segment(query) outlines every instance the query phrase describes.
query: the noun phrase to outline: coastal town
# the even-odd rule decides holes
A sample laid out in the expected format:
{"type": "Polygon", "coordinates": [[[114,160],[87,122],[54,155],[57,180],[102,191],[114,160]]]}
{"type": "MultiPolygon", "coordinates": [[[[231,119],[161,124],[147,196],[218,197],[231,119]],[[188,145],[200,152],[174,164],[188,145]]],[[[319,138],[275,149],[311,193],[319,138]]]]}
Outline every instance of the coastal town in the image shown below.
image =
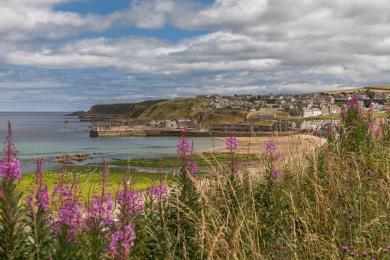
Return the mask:
{"type": "MultiPolygon", "coordinates": [[[[181,106],[194,106],[192,102],[197,102],[199,112],[192,116],[187,116],[183,114],[170,115],[166,113],[161,116],[139,118],[126,116],[126,113],[120,112],[115,113],[101,112],[96,113],[90,112],[79,114],[80,120],[93,122],[93,127],[90,132],[90,137],[109,136],[173,136],[180,135],[181,130],[186,128],[191,136],[226,136],[231,130],[242,136],[265,135],[278,133],[285,134],[300,132],[312,132],[319,135],[324,134],[330,126],[339,124],[340,114],[343,107],[351,98],[356,97],[359,101],[359,106],[362,111],[370,109],[375,115],[376,121],[384,120],[382,115],[388,108],[390,97],[390,90],[375,91],[368,89],[361,89],[360,91],[301,94],[265,95],[237,94],[233,96],[209,95],[199,95],[191,99],[178,98],[168,102],[182,102],[181,106]],[[222,120],[210,118],[213,113],[219,114],[228,113],[237,117],[229,123],[229,118],[222,120]]],[[[161,107],[171,105],[165,101],[161,107]]],[[[111,105],[114,107],[119,105],[111,105]]]]}

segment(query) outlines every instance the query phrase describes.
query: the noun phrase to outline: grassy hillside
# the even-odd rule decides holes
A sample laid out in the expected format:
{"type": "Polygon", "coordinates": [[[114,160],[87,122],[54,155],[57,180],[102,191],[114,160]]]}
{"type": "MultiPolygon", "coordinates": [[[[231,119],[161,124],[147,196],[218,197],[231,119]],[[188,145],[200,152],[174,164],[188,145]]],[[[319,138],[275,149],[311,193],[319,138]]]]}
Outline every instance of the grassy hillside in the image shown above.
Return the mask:
{"type": "Polygon", "coordinates": [[[96,105],[92,106],[90,110],[88,111],[89,113],[104,114],[126,114],[132,117],[137,117],[141,114],[148,108],[153,105],[164,101],[166,100],[148,100],[150,101],[146,101],[138,103],[132,103],[112,104],[108,104],[96,105]]]}
{"type": "Polygon", "coordinates": [[[106,114],[112,114],[117,115],[123,118],[132,119],[156,120],[186,118],[196,119],[198,122],[202,122],[206,124],[211,123],[232,123],[244,121],[247,113],[233,110],[217,110],[219,111],[212,110],[207,107],[207,99],[203,98],[190,98],[186,99],[182,98],[180,99],[147,101],[139,103],[96,105],[90,109],[89,113],[106,114]]]}
{"type": "Polygon", "coordinates": [[[390,92],[390,86],[371,86],[373,87],[369,87],[355,88],[345,89],[333,91],[323,92],[326,94],[340,94],[345,93],[350,94],[355,93],[364,92],[368,90],[379,93],[386,92],[390,92]]]}
{"type": "Polygon", "coordinates": [[[200,112],[204,110],[207,104],[207,99],[175,99],[173,100],[167,100],[152,105],[147,108],[143,113],[139,115],[138,119],[169,119],[185,117],[193,117],[197,116],[200,112]]]}

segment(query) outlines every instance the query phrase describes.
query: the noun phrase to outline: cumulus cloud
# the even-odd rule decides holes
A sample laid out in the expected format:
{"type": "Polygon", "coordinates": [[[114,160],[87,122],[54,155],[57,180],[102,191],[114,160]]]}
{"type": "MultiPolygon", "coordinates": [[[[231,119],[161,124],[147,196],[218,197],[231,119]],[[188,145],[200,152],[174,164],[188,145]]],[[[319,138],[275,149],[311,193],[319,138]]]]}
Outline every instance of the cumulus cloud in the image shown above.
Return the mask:
{"type": "MultiPolygon", "coordinates": [[[[122,100],[152,97],[188,95],[221,92],[231,94],[235,92],[263,93],[272,91],[283,92],[313,91],[353,86],[384,84],[390,83],[390,12],[390,1],[379,0],[216,0],[210,5],[191,0],[133,0],[126,8],[105,15],[91,14],[84,15],[74,12],[65,12],[54,9],[55,5],[68,0],[3,0],[0,9],[0,32],[4,36],[0,42],[0,57],[5,65],[43,71],[78,71],[77,80],[66,78],[64,86],[77,92],[75,81],[79,80],[87,89],[93,87],[102,93],[108,92],[112,93],[109,100],[122,100]],[[199,36],[170,41],[152,37],[136,37],[131,34],[113,38],[103,32],[108,29],[113,30],[119,28],[136,28],[147,31],[170,27],[189,31],[202,29],[207,31],[199,36]],[[118,78],[99,78],[99,82],[85,79],[94,76],[86,70],[102,70],[115,71],[118,78]],[[99,37],[84,38],[83,32],[102,32],[99,37]],[[42,37],[45,41],[33,40],[42,37]]],[[[0,81],[7,75],[0,68],[0,81]]],[[[80,94],[88,95],[88,91],[78,90],[80,94]]],[[[99,98],[104,101],[103,93],[99,98]]]]}
{"type": "Polygon", "coordinates": [[[0,33],[2,33],[2,39],[8,41],[30,41],[38,37],[53,39],[63,38],[72,35],[76,35],[81,32],[86,31],[101,31],[110,27],[117,17],[115,13],[105,16],[93,14],[82,15],[75,12],[66,12],[55,10],[55,5],[61,3],[73,1],[71,0],[2,0],[0,7],[0,33]]]}

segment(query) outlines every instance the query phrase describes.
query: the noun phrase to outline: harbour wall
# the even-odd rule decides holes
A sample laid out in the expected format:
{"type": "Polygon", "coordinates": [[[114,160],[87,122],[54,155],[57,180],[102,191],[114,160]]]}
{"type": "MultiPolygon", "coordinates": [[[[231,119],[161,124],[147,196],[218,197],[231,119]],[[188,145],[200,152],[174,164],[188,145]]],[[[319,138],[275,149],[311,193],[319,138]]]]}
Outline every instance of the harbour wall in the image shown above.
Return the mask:
{"type": "MultiPolygon", "coordinates": [[[[90,137],[121,137],[138,136],[151,137],[174,136],[181,136],[183,130],[177,129],[154,129],[136,130],[130,129],[132,130],[90,130],[90,137]]],[[[235,136],[240,137],[263,136],[270,136],[277,135],[281,136],[286,135],[292,135],[300,133],[300,131],[295,130],[293,131],[267,131],[245,132],[235,131],[235,136]]],[[[195,130],[186,130],[186,135],[192,137],[226,137],[230,135],[230,131],[215,131],[195,130]]]]}

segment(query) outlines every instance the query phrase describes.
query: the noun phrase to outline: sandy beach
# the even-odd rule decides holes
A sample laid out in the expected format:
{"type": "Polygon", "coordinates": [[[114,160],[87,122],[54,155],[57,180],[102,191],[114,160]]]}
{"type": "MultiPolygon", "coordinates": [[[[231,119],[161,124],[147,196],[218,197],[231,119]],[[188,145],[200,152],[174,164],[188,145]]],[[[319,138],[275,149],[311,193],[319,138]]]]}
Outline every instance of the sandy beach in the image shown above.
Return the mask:
{"type": "MultiPolygon", "coordinates": [[[[277,145],[277,150],[279,155],[278,166],[283,168],[283,165],[298,166],[305,162],[304,158],[307,158],[316,153],[315,150],[326,143],[326,139],[310,135],[292,135],[290,136],[257,137],[237,137],[238,142],[239,144],[236,153],[247,154],[257,154],[260,158],[266,152],[265,148],[267,142],[272,142],[277,145]]],[[[246,166],[248,171],[255,173],[264,166],[261,160],[256,162],[253,162],[246,166]]],[[[201,152],[230,152],[224,147],[217,147],[214,149],[210,149],[201,152]]],[[[220,143],[227,138],[218,137],[219,143],[220,143]]]]}
{"type": "MultiPolygon", "coordinates": [[[[317,148],[326,143],[326,139],[310,135],[293,135],[289,136],[284,136],[262,137],[237,137],[239,145],[236,151],[238,153],[261,154],[265,152],[265,147],[267,142],[272,142],[276,144],[280,152],[289,154],[291,153],[295,153],[298,151],[309,151],[313,149],[317,148]]],[[[211,151],[220,152],[229,152],[225,147],[215,147],[217,148],[205,150],[209,152],[211,151]]],[[[220,143],[227,138],[221,137],[216,138],[220,143]]]]}

